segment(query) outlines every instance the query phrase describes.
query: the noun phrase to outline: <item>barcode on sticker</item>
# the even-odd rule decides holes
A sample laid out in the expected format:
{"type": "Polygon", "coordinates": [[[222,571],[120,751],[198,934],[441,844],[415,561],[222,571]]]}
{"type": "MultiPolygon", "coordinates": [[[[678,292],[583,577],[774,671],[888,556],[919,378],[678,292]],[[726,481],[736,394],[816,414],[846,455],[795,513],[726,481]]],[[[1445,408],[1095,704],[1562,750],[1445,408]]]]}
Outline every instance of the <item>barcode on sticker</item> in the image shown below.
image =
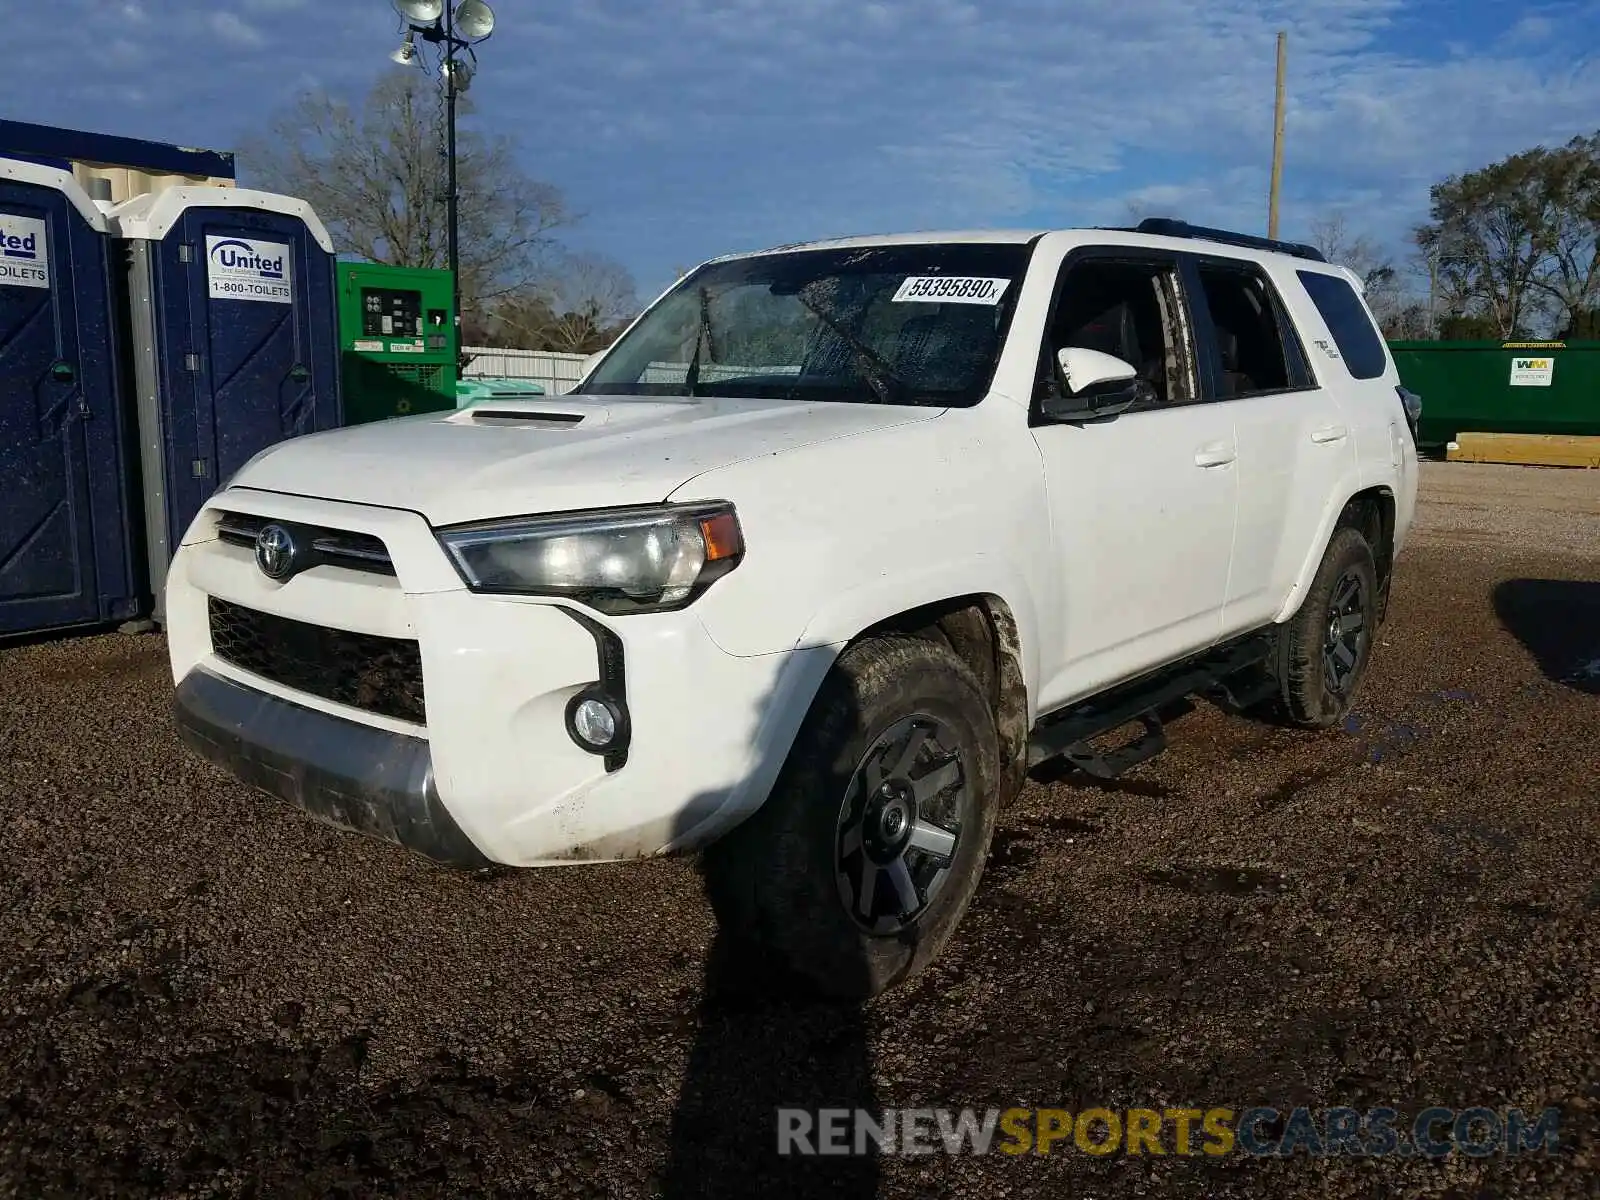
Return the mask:
{"type": "Polygon", "coordinates": [[[1010,281],[1003,278],[947,276],[907,277],[892,298],[896,302],[918,301],[923,302],[943,302],[993,305],[998,303],[1010,281]]]}

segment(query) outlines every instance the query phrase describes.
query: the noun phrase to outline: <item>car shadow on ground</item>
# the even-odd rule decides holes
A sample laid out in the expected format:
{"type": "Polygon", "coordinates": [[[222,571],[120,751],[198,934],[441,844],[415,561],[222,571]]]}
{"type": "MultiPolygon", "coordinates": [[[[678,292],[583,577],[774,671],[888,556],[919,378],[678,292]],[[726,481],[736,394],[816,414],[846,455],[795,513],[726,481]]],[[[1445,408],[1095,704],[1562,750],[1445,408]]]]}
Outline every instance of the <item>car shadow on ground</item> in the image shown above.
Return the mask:
{"type": "Polygon", "coordinates": [[[1493,595],[1494,610],[1503,627],[1515,636],[1536,660],[1540,669],[1548,679],[1590,694],[1600,694],[1600,581],[1517,578],[1498,584],[1493,595]]]}
{"type": "Polygon", "coordinates": [[[749,958],[720,930],[709,955],[697,1031],[671,1121],[669,1152],[660,1195],[675,1200],[699,1197],[798,1196],[873,1197],[879,1186],[878,1162],[869,1141],[865,1153],[842,1156],[787,1155],[779,1152],[779,1109],[862,1109],[879,1116],[873,1082],[867,1013],[861,1004],[781,999],[773,995],[772,980],[753,979],[749,958]]]}
{"type": "MultiPolygon", "coordinates": [[[[874,1144],[867,1139],[861,1153],[813,1155],[780,1152],[780,1109],[802,1110],[814,1120],[821,1109],[850,1110],[852,1130],[854,1110],[864,1110],[876,1121],[881,1115],[874,1089],[867,1008],[863,1003],[812,998],[769,955],[738,934],[737,884],[724,884],[711,864],[702,859],[702,875],[718,927],[706,960],[694,1038],[671,1120],[667,1161],[660,1177],[660,1195],[670,1200],[723,1197],[873,1197],[879,1189],[879,1165],[874,1144]]],[[[830,772],[837,802],[844,797],[850,770],[830,772]]],[[[760,707],[776,702],[769,694],[760,707]]],[[[854,713],[840,718],[853,724],[854,713]]]]}

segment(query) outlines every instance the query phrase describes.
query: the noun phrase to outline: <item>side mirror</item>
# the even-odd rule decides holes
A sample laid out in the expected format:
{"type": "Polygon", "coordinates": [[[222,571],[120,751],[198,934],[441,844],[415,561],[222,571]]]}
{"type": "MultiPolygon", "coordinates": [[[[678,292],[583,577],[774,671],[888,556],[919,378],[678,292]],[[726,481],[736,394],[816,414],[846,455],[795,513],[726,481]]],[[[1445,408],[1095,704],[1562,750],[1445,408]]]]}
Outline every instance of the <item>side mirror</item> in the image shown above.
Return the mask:
{"type": "Polygon", "coordinates": [[[1147,397],[1150,391],[1131,364],[1115,356],[1083,347],[1065,347],[1058,351],[1056,357],[1057,394],[1047,397],[1042,404],[1044,415],[1061,420],[1104,419],[1120,414],[1147,397]]]}

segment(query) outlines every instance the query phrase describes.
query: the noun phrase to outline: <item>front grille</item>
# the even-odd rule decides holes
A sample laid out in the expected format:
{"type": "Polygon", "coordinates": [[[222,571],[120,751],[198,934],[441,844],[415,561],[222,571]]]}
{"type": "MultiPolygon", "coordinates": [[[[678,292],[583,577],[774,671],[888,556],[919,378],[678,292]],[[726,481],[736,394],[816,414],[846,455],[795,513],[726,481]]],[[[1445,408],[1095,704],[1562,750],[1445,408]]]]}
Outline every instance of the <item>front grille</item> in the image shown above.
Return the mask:
{"type": "Polygon", "coordinates": [[[223,661],[284,686],[359,709],[418,724],[425,723],[424,691],[419,648],[416,641],[338,630],[269,614],[212,597],[208,599],[212,651],[223,661]]]}
{"type": "Polygon", "coordinates": [[[309,539],[315,563],[323,563],[366,572],[394,576],[395,571],[388,549],[382,540],[372,535],[289,522],[273,522],[270,518],[228,511],[218,513],[217,531],[219,539],[227,543],[253,549],[256,537],[262,527],[270,523],[281,524],[303,538],[309,539]]]}

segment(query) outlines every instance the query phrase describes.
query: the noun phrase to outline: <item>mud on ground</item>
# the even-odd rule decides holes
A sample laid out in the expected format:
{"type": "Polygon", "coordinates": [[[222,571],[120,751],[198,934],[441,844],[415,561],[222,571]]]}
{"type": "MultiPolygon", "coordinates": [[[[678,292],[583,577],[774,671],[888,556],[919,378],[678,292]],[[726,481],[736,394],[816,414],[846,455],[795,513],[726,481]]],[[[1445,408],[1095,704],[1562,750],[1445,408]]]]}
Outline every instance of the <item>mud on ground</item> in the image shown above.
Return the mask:
{"type": "Polygon", "coordinates": [[[945,956],[919,980],[859,1010],[750,999],[727,963],[693,866],[682,861],[463,876],[314,824],[182,753],[167,720],[170,685],[160,638],[90,637],[0,650],[0,1188],[6,1196],[913,1195],[1548,1196],[1593,1194],[1600,1065],[1600,479],[1590,473],[1430,463],[1416,537],[1403,556],[1384,640],[1349,726],[1320,735],[1270,729],[1202,705],[1172,727],[1170,752],[1111,785],[1033,784],[1003,818],[979,897],[945,956]],[[1276,1105],[1563,1107],[1562,1153],[1513,1159],[1418,1161],[1087,1156],[781,1160],[773,1156],[775,1106],[1243,1106],[1276,1105]]]}

